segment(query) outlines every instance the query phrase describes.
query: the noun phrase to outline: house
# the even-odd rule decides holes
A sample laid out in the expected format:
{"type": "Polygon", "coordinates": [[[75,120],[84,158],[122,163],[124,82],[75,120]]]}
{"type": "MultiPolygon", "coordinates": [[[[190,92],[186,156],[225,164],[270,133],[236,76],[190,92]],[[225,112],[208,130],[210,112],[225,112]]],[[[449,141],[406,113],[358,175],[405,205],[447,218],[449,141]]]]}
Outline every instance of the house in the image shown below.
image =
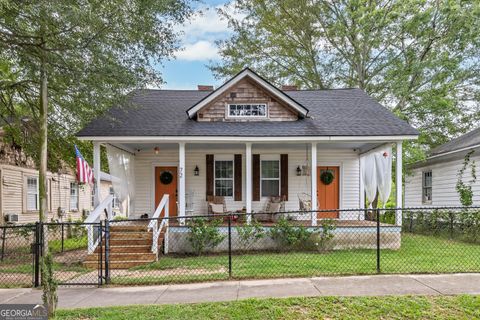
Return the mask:
{"type": "Polygon", "coordinates": [[[480,181],[470,182],[473,180],[471,172],[471,166],[479,163],[480,157],[480,127],[470,132],[448,142],[431,150],[426,160],[415,163],[410,167],[410,174],[405,177],[405,207],[440,206],[461,206],[460,199],[456,187],[460,170],[464,167],[465,158],[469,154],[469,160],[463,174],[462,181],[467,184],[472,184],[473,200],[474,205],[480,204],[480,181]]]}
{"type": "MultiPolygon", "coordinates": [[[[129,95],[125,105],[114,106],[105,115],[94,120],[78,133],[78,139],[94,142],[94,175],[100,172],[100,147],[105,146],[119,150],[131,158],[128,162],[129,173],[124,172],[131,193],[130,197],[129,216],[136,219],[144,215],[152,216],[164,195],[169,194],[169,213],[174,216],[207,214],[207,196],[223,196],[229,211],[243,210],[248,213],[263,211],[271,196],[278,196],[285,199],[285,211],[299,211],[299,197],[308,196],[312,208],[329,209],[365,208],[364,186],[361,175],[361,157],[387,146],[396,146],[396,172],[397,186],[401,186],[402,169],[402,141],[417,138],[418,132],[407,123],[394,115],[360,89],[298,90],[293,86],[276,87],[251,70],[246,68],[216,89],[210,86],[199,86],[197,90],[136,90],[129,95]],[[322,183],[321,176],[326,172],[333,177],[332,183],[322,183]]],[[[308,215],[307,218],[314,226],[320,218],[363,219],[357,215],[334,211],[308,215]]],[[[401,187],[396,192],[397,203],[402,203],[401,187]]],[[[94,200],[98,206],[103,201],[99,194],[94,200]]]]}
{"type": "MultiPolygon", "coordinates": [[[[5,222],[28,223],[38,221],[39,215],[39,186],[38,179],[39,173],[33,160],[24,154],[21,149],[0,141],[0,225],[5,222]]],[[[93,209],[93,188],[87,185],[79,185],[76,181],[75,173],[67,167],[57,173],[47,172],[47,200],[49,219],[64,221],[80,219],[93,209]]],[[[106,197],[113,192],[110,175],[102,174],[100,189],[101,196],[106,197]]],[[[118,200],[114,206],[118,208],[118,200]]],[[[0,129],[0,138],[2,138],[2,133],[0,129]]]]}

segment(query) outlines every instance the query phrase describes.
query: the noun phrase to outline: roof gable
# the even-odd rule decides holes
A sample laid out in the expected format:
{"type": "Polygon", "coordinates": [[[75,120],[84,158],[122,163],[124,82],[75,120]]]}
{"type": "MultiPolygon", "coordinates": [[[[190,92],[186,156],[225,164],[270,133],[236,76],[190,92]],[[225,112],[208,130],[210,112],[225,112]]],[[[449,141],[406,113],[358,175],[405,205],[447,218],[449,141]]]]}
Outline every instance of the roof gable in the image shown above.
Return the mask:
{"type": "Polygon", "coordinates": [[[302,118],[306,117],[309,111],[308,109],[274,86],[266,80],[248,68],[246,68],[221,86],[188,109],[187,114],[190,119],[194,118],[199,111],[220,97],[244,79],[248,79],[256,84],[280,102],[286,105],[297,112],[299,117],[302,118]]]}

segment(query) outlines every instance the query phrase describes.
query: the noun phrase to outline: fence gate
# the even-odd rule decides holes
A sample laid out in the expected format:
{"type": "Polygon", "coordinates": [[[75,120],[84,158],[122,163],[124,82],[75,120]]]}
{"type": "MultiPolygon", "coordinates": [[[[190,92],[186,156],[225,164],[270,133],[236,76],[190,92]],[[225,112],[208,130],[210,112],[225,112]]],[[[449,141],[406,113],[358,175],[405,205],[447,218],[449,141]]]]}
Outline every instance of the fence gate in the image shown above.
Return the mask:
{"type": "Polygon", "coordinates": [[[60,222],[56,223],[37,223],[35,227],[35,237],[33,255],[33,260],[34,286],[40,286],[42,277],[41,270],[41,261],[47,245],[53,259],[53,269],[54,277],[58,284],[62,286],[91,285],[99,286],[105,283],[105,236],[106,232],[105,225],[101,223],[76,223],[68,222],[62,223],[60,222]],[[93,244],[88,241],[88,232],[93,233],[94,239],[93,244]]]}

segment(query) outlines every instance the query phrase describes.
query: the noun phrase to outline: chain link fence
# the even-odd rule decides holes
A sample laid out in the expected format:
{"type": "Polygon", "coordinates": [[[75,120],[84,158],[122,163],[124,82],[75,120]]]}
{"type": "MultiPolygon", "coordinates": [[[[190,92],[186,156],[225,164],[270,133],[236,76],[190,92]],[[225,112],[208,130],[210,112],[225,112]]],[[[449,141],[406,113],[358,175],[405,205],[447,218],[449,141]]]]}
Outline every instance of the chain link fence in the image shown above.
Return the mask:
{"type": "Polygon", "coordinates": [[[443,208],[366,209],[328,210],[313,212],[289,212],[252,214],[234,213],[222,215],[196,216],[161,218],[152,225],[152,219],[138,219],[103,221],[97,224],[67,223],[51,223],[22,226],[1,227],[2,245],[0,268],[0,283],[1,287],[16,286],[30,286],[38,284],[38,263],[46,243],[54,258],[55,279],[62,285],[92,284],[131,285],[181,283],[234,279],[244,279],[390,273],[435,273],[480,272],[480,207],[447,207],[443,208]]]}
{"type": "Polygon", "coordinates": [[[31,287],[34,283],[34,257],[33,253],[35,240],[35,225],[21,225],[17,226],[4,226],[0,227],[0,239],[1,243],[0,254],[0,287],[31,287]]]}

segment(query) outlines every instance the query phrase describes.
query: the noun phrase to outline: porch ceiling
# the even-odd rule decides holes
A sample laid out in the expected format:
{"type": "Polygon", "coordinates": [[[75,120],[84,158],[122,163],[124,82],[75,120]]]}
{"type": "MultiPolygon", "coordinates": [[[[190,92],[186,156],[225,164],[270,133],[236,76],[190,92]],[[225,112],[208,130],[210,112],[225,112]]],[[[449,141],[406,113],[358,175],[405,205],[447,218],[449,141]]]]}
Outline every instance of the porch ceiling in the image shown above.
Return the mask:
{"type": "MultiPolygon", "coordinates": [[[[317,143],[317,149],[334,150],[354,150],[361,153],[385,144],[385,142],[373,142],[358,141],[354,142],[335,142],[317,143]]],[[[119,147],[131,152],[135,152],[143,150],[153,149],[155,147],[165,150],[178,150],[178,143],[114,143],[115,146],[119,147]]],[[[255,149],[259,148],[268,150],[275,149],[304,150],[311,145],[308,143],[292,142],[290,143],[286,142],[278,143],[280,142],[273,143],[253,143],[252,146],[255,149]]],[[[191,143],[186,146],[187,150],[226,149],[230,149],[234,148],[243,149],[245,148],[245,143],[191,143]]]]}

